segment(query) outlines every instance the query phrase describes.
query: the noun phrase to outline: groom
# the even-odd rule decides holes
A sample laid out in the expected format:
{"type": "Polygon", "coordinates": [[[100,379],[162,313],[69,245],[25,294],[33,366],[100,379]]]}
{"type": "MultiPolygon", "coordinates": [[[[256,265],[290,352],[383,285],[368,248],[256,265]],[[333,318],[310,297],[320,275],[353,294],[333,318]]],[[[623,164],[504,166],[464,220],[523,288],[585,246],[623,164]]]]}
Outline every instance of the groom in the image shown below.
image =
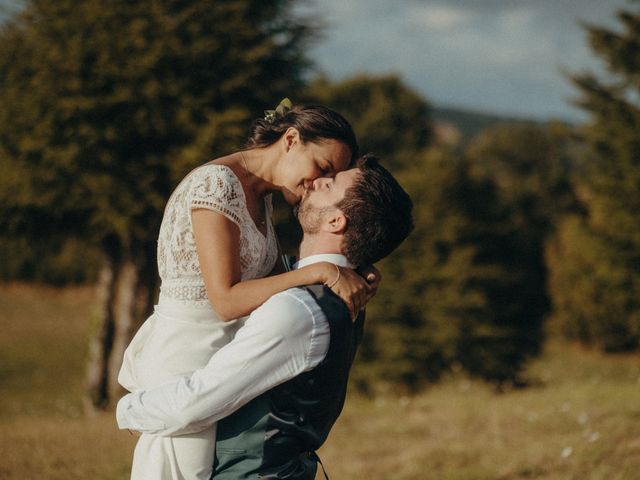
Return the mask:
{"type": "MultiPolygon", "coordinates": [[[[214,465],[214,479],[314,479],[318,460],[315,451],[322,445],[343,407],[350,367],[362,335],[363,316],[352,322],[346,305],[326,287],[319,285],[292,289],[275,295],[252,313],[238,330],[235,339],[218,351],[204,368],[177,382],[146,391],[131,393],[121,399],[116,410],[119,427],[160,435],[177,435],[199,431],[219,420],[214,465]]],[[[304,234],[297,268],[316,262],[327,261],[343,267],[372,264],[391,253],[412,230],[411,200],[393,177],[370,155],[358,160],[358,167],[337,174],[334,178],[318,178],[301,201],[298,217],[304,234]]]]}

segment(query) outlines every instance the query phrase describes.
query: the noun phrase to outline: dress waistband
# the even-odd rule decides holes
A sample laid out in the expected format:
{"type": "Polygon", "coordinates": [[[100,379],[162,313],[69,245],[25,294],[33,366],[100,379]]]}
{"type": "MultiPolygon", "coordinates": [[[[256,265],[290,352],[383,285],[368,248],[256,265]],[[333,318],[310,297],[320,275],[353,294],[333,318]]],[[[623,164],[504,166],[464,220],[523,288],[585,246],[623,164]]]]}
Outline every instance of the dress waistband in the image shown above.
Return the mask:
{"type": "Polygon", "coordinates": [[[199,303],[195,304],[188,302],[177,300],[160,295],[159,302],[154,308],[154,313],[160,320],[173,321],[196,322],[205,322],[209,323],[216,320],[221,321],[216,313],[208,302],[199,303]]]}

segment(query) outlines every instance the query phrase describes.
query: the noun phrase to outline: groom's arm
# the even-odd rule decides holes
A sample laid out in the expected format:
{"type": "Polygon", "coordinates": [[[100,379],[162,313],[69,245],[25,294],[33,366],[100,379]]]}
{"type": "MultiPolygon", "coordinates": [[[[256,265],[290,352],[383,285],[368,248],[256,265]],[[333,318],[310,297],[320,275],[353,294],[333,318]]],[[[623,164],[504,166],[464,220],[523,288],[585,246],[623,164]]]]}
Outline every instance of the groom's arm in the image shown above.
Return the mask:
{"type": "Polygon", "coordinates": [[[329,327],[325,316],[306,290],[294,289],[274,296],[253,312],[237,333],[233,341],[216,352],[205,367],[178,381],[149,390],[131,393],[123,397],[117,405],[117,418],[119,427],[159,435],[174,435],[200,431],[232,413],[250,400],[279,384],[317,366],[325,356],[329,346],[329,327]]]}

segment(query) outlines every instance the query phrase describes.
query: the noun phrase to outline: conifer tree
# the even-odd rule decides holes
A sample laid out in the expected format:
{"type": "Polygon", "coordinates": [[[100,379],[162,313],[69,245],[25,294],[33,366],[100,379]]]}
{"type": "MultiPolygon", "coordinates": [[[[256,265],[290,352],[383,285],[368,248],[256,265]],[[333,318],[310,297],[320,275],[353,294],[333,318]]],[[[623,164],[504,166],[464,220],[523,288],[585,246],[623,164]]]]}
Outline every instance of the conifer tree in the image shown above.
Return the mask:
{"type": "Polygon", "coordinates": [[[590,25],[586,26],[592,50],[601,58],[607,70],[607,76],[599,76],[592,73],[575,74],[572,78],[580,93],[579,105],[590,115],[584,127],[584,136],[590,148],[590,155],[585,159],[581,198],[587,211],[585,220],[571,219],[564,223],[548,254],[552,276],[552,295],[557,315],[571,336],[613,351],[640,348],[640,101],[640,9],[636,1],[634,8],[623,9],[618,12],[619,28],[611,29],[590,25]]]}

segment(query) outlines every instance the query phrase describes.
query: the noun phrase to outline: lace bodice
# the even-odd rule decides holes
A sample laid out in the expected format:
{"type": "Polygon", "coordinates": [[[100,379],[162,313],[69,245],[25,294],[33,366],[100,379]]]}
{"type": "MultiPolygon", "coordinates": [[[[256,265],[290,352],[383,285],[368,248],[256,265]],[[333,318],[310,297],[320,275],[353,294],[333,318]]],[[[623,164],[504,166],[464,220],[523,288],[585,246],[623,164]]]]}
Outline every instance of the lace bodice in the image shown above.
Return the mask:
{"type": "Polygon", "coordinates": [[[272,213],[271,196],[265,198],[267,225],[266,237],[259,231],[247,209],[245,195],[240,181],[228,166],[209,164],[193,170],[175,189],[166,206],[158,240],[158,267],[161,280],[161,298],[186,302],[190,304],[207,305],[208,301],[197,254],[191,219],[191,209],[205,208],[220,213],[238,225],[240,232],[240,263],[242,280],[264,277],[273,269],[277,255],[277,246],[274,229],[271,220],[272,213]]]}

